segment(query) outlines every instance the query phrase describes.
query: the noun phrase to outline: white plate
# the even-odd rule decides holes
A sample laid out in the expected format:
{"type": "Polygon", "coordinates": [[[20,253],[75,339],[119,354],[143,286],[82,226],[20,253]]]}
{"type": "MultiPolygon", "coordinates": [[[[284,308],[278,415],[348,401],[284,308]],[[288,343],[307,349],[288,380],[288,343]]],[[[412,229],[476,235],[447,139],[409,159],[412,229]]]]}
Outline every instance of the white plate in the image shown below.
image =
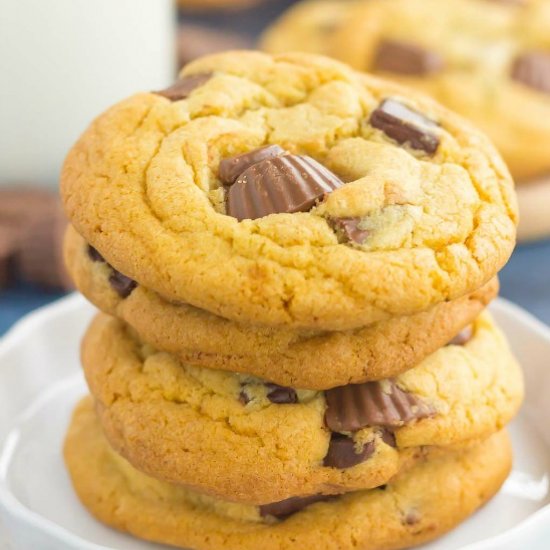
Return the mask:
{"type": "MultiPolygon", "coordinates": [[[[61,457],[62,440],[72,408],[85,391],[78,360],[79,340],[94,311],[81,297],[74,295],[31,315],[17,325],[0,343],[0,548],[19,550],[150,550],[162,547],[139,541],[106,528],[92,519],[78,502],[71,488],[61,457]]],[[[510,303],[500,300],[491,307],[526,371],[527,397],[523,410],[511,427],[516,456],[514,471],[497,497],[473,517],[450,534],[425,548],[431,550],[516,550],[527,547],[531,550],[550,550],[550,367],[550,330],[529,315],[510,303]]]]}

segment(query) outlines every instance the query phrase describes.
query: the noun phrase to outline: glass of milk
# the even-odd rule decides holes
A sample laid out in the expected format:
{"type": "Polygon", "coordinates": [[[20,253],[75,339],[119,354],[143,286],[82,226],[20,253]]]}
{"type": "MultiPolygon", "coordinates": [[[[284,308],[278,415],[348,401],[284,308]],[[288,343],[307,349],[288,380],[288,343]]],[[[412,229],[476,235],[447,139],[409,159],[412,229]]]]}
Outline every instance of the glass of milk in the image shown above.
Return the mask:
{"type": "Polygon", "coordinates": [[[174,44],[175,18],[173,0],[3,0],[0,21],[0,186],[22,183],[55,187],[66,152],[93,118],[113,103],[135,92],[161,89],[173,81],[175,74],[175,49],[174,44]]]}

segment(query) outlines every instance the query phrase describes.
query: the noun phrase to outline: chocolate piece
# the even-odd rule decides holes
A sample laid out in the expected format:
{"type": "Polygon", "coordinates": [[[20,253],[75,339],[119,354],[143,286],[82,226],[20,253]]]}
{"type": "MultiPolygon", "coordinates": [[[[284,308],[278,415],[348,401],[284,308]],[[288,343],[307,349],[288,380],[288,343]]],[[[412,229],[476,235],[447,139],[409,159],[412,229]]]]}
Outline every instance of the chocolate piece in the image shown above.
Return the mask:
{"type": "Polygon", "coordinates": [[[378,47],[374,61],[374,70],[386,71],[399,74],[412,75],[425,75],[440,71],[444,65],[442,57],[436,52],[424,48],[416,44],[408,42],[391,40],[383,40],[378,47]]]}
{"type": "Polygon", "coordinates": [[[369,121],[372,126],[382,131],[389,137],[401,144],[409,144],[413,149],[422,150],[429,154],[435,154],[439,145],[439,138],[433,133],[429,131],[438,127],[436,123],[426,117],[422,114],[393,99],[386,99],[382,103],[371,115],[369,121]]]}
{"type": "Polygon", "coordinates": [[[367,460],[374,453],[375,445],[373,441],[366,443],[360,452],[356,452],[356,445],[353,439],[342,434],[336,433],[332,433],[328,450],[323,462],[323,466],[345,469],[355,466],[367,460]]]}
{"type": "Polygon", "coordinates": [[[421,516],[419,512],[418,511],[413,509],[413,510],[408,511],[405,515],[403,519],[403,523],[406,525],[414,525],[421,521],[421,516]]]}
{"type": "Polygon", "coordinates": [[[100,262],[104,263],[105,261],[102,255],[95,248],[88,244],[87,251],[87,253],[90,259],[94,262],[100,262]]]}
{"type": "Polygon", "coordinates": [[[255,164],[264,160],[284,155],[286,151],[277,145],[269,145],[250,152],[233,157],[228,158],[221,161],[219,167],[219,177],[224,185],[232,185],[243,172],[255,164]]]}
{"type": "Polygon", "coordinates": [[[516,58],[513,64],[511,72],[511,78],[529,87],[544,93],[550,94],[550,52],[534,51],[526,52],[516,58]]]}
{"type": "Polygon", "coordinates": [[[243,405],[247,405],[251,400],[244,390],[244,389],[240,391],[239,396],[239,402],[243,404],[243,405]]]}
{"type": "Polygon", "coordinates": [[[435,411],[418,397],[401,389],[392,381],[387,380],[383,382],[369,382],[361,384],[338,387],[325,392],[327,407],[325,415],[326,424],[333,432],[355,431],[367,426],[400,427],[406,423],[433,415],[435,411]]]}
{"type": "Polygon", "coordinates": [[[329,221],[338,234],[342,236],[345,240],[361,244],[365,241],[369,234],[368,231],[364,230],[359,227],[361,220],[360,218],[334,218],[329,221]]]}
{"type": "Polygon", "coordinates": [[[266,383],[265,385],[268,390],[267,396],[269,400],[273,403],[278,404],[293,404],[298,402],[298,398],[295,390],[291,388],[285,387],[272,383],[266,383]]]}
{"type": "Polygon", "coordinates": [[[381,432],[381,437],[382,441],[388,445],[394,448],[397,448],[396,439],[395,434],[389,430],[385,429],[384,428],[381,432]]]}
{"type": "Polygon", "coordinates": [[[259,506],[261,517],[272,516],[280,519],[284,519],[302,510],[312,504],[319,502],[324,502],[332,500],[339,497],[336,495],[324,495],[319,494],[305,497],[292,497],[279,502],[259,506]]]}
{"type": "Polygon", "coordinates": [[[121,298],[127,298],[137,286],[137,283],[128,277],[124,275],[118,271],[113,269],[113,271],[109,278],[109,281],[113,289],[118,293],[121,298]]]}
{"type": "Polygon", "coordinates": [[[330,171],[313,159],[307,156],[285,155],[261,161],[253,165],[243,172],[229,189],[227,195],[227,214],[236,218],[240,221],[246,219],[256,219],[275,213],[291,213],[308,211],[328,194],[343,185],[342,181],[330,171]]]}
{"type": "Polygon", "coordinates": [[[62,261],[62,244],[66,221],[59,201],[55,193],[37,189],[16,187],[0,190],[0,232],[8,235],[7,239],[12,242],[9,254],[2,252],[2,269],[5,282],[16,277],[39,286],[64,289],[73,288],[62,261]]]}
{"type": "Polygon", "coordinates": [[[171,86],[164,90],[154,92],[155,94],[163,96],[172,101],[176,101],[184,99],[190,95],[192,91],[206,83],[212,76],[212,73],[199,73],[197,74],[185,76],[178,80],[171,86]]]}
{"type": "Polygon", "coordinates": [[[16,259],[18,272],[21,279],[43,288],[51,288],[68,290],[73,288],[72,282],[66,270],[63,259],[63,240],[67,225],[67,221],[60,203],[56,202],[51,207],[42,209],[25,227],[21,234],[18,253],[16,259]]]}
{"type": "Polygon", "coordinates": [[[472,325],[469,325],[463,329],[449,341],[447,345],[463,346],[471,340],[473,336],[473,329],[472,325]]]}

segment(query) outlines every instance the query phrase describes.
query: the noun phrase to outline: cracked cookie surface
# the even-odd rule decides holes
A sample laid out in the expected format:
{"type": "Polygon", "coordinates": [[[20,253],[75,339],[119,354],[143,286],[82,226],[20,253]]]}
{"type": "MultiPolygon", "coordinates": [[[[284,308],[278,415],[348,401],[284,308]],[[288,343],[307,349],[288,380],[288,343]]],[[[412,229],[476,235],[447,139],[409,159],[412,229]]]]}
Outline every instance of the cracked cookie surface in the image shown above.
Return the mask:
{"type": "Polygon", "coordinates": [[[416,367],[394,379],[322,392],[275,387],[257,378],[192,366],[140,343],[119,320],[100,314],[92,324],[84,340],[82,357],[85,374],[104,430],[112,445],[137,468],[160,479],[196,488],[205,493],[236,502],[263,504],[306,494],[333,494],[381,485],[422,457],[427,447],[456,448],[500,430],[514,415],[522,399],[522,375],[502,335],[485,313],[474,322],[472,338],[463,345],[450,345],[432,354],[416,367]],[[355,393],[352,400],[342,393],[350,389],[355,393]]]}
{"type": "MultiPolygon", "coordinates": [[[[517,2],[478,0],[450,0],[443,4],[437,0],[374,0],[361,0],[341,6],[337,26],[322,41],[311,41],[311,52],[326,53],[359,69],[385,76],[422,90],[453,110],[467,117],[488,134],[502,154],[517,182],[523,182],[550,173],[550,157],[547,144],[550,139],[550,43],[547,30],[550,26],[550,1],[526,0],[517,2]]],[[[317,1],[294,8],[268,31],[263,42],[264,50],[275,53],[293,50],[303,42],[296,25],[317,10],[317,1]]],[[[319,29],[313,35],[317,37],[323,32],[319,29]]]]}
{"type": "Polygon", "coordinates": [[[363,328],[342,332],[327,332],[252,326],[233,322],[186,304],[171,303],[154,292],[139,286],[126,297],[122,298],[110,281],[112,270],[107,264],[90,255],[89,247],[73,228],[69,228],[65,240],[65,258],[70,274],[78,289],[100,309],[125,321],[137,332],[141,340],[149,343],[157,349],[175,354],[180,360],[199,366],[251,374],[285,386],[313,389],[323,389],[395,376],[419,363],[423,358],[446,344],[479,314],[498,292],[498,281],[494,279],[476,292],[453,301],[439,304],[427,311],[407,317],[394,318],[363,328]]]}
{"type": "Polygon", "coordinates": [[[503,483],[511,468],[511,450],[506,432],[496,434],[484,443],[464,452],[436,458],[419,465],[384,488],[347,494],[329,501],[313,504],[281,521],[261,515],[258,507],[225,502],[150,478],[139,472],[111,450],[103,436],[89,397],[81,403],[75,412],[65,443],[65,458],[75,489],[84,505],[102,522],[141,538],[184,548],[191,547],[200,550],[255,550],[260,547],[269,550],[289,550],[301,548],[318,548],[322,550],[343,550],[347,549],[378,550],[405,548],[430,540],[453,528],[493,496],[503,483]]]}
{"type": "Polygon", "coordinates": [[[178,300],[240,322],[310,329],[341,330],[356,328],[397,315],[412,314],[470,293],[492,278],[509,257],[515,239],[516,207],[511,177],[489,140],[466,122],[422,96],[390,83],[361,75],[330,59],[302,54],[272,56],[251,52],[231,52],[197,60],[183,70],[184,82],[169,92],[139,94],[117,105],[96,120],[71,151],[64,166],[61,189],[66,210],[77,230],[120,272],[171,300],[178,300]],[[225,213],[224,193],[217,171],[222,160],[269,144],[278,145],[290,154],[309,156],[335,174],[343,183],[308,212],[280,213],[241,222],[225,213]],[[367,236],[360,244],[341,241],[333,226],[333,220],[357,219],[367,236]],[[409,137],[399,136],[382,111],[388,100],[406,120],[400,127],[409,137]],[[204,82],[176,101],[192,74],[204,82]],[[418,149],[418,134],[430,136],[430,152],[418,149]]]}

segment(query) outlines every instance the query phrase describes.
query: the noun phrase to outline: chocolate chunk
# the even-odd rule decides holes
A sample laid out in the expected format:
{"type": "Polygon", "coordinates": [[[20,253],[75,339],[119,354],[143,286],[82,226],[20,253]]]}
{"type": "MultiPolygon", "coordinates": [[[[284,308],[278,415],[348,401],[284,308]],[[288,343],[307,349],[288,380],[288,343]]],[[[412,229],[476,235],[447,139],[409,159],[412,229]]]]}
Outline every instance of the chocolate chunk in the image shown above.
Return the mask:
{"type": "Polygon", "coordinates": [[[550,93],[550,53],[539,51],[531,51],[523,54],[516,58],[512,67],[511,78],[533,89],[546,93],[550,93]]]}
{"type": "Polygon", "coordinates": [[[381,432],[381,438],[387,445],[397,449],[396,439],[395,434],[389,430],[385,429],[384,428],[381,432]]]}
{"type": "Polygon", "coordinates": [[[256,219],[275,213],[289,213],[309,211],[318,201],[322,200],[325,196],[343,185],[342,181],[330,171],[313,159],[306,156],[284,155],[284,156],[267,159],[253,165],[243,172],[229,189],[227,195],[227,214],[236,218],[240,221],[246,219],[256,219]]]}
{"type": "Polygon", "coordinates": [[[469,325],[463,329],[454,337],[449,341],[447,345],[463,346],[471,340],[473,336],[473,329],[472,325],[469,325]]]}
{"type": "Polygon", "coordinates": [[[269,145],[250,152],[222,160],[219,166],[219,177],[224,185],[232,185],[243,172],[255,164],[264,160],[284,155],[286,151],[277,145],[269,145]]]}
{"type": "Polygon", "coordinates": [[[440,71],[444,65],[442,57],[436,52],[424,48],[416,44],[402,41],[387,40],[383,40],[378,47],[374,61],[374,69],[382,71],[386,71],[399,74],[412,75],[425,75],[440,71]]]}
{"type": "Polygon", "coordinates": [[[393,99],[386,99],[382,103],[371,115],[370,120],[370,124],[374,127],[381,130],[389,137],[401,144],[409,144],[413,149],[422,150],[429,154],[435,154],[439,145],[439,138],[429,130],[439,127],[436,123],[426,117],[422,114],[393,99]]]}
{"type": "Polygon", "coordinates": [[[113,271],[109,278],[109,281],[113,289],[118,293],[121,298],[127,298],[137,286],[137,283],[128,277],[117,271],[113,269],[113,271]]]}
{"type": "Polygon", "coordinates": [[[102,255],[95,248],[90,245],[88,245],[87,249],[87,253],[90,259],[94,262],[105,262],[105,261],[102,255]]]}
{"type": "Polygon", "coordinates": [[[356,445],[353,439],[342,434],[336,433],[332,433],[328,451],[322,464],[327,467],[332,467],[342,469],[346,469],[359,464],[367,460],[374,453],[375,445],[373,441],[366,443],[360,452],[356,452],[356,445]]]}
{"type": "Polygon", "coordinates": [[[312,504],[319,502],[324,502],[332,500],[339,497],[336,495],[324,495],[319,494],[305,497],[292,497],[279,502],[259,506],[261,517],[272,516],[280,519],[284,519],[302,510],[312,504]]]}
{"type": "Polygon", "coordinates": [[[403,523],[406,525],[414,525],[421,521],[421,517],[420,513],[416,510],[412,510],[408,511],[405,515],[403,519],[403,523]]]}
{"type": "Polygon", "coordinates": [[[190,95],[192,91],[206,83],[212,76],[212,73],[199,73],[197,74],[184,76],[173,84],[173,85],[164,90],[153,92],[164,97],[172,101],[176,101],[184,99],[190,95]]]}
{"type": "Polygon", "coordinates": [[[362,244],[368,236],[368,231],[364,230],[359,227],[361,220],[360,218],[334,218],[329,221],[336,231],[344,240],[354,242],[358,244],[362,244]]]}
{"type": "Polygon", "coordinates": [[[273,403],[280,404],[293,404],[298,402],[297,394],[295,390],[291,388],[285,387],[272,383],[266,383],[265,385],[268,390],[267,396],[269,400],[273,403]]]}
{"type": "Polygon", "coordinates": [[[244,405],[247,405],[251,400],[244,390],[244,389],[240,391],[239,396],[239,402],[244,405]]]}
{"type": "Polygon", "coordinates": [[[418,397],[401,389],[392,381],[387,380],[383,382],[369,382],[361,384],[338,387],[325,392],[327,407],[325,415],[325,423],[333,432],[355,431],[368,426],[379,426],[393,428],[402,426],[406,423],[433,415],[435,411],[418,397]]]}

